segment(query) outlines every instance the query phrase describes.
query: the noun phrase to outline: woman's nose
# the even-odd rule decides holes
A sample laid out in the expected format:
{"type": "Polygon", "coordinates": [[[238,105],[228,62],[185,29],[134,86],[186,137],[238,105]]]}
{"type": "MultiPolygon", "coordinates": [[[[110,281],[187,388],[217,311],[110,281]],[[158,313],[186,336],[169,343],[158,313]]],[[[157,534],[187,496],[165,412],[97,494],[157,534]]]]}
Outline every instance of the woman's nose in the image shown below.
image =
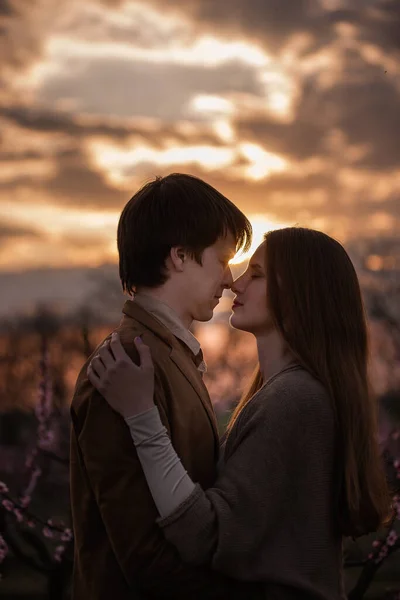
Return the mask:
{"type": "Polygon", "coordinates": [[[243,275],[239,277],[234,281],[233,282],[231,286],[231,290],[236,294],[242,293],[244,290],[244,279],[243,275]]]}

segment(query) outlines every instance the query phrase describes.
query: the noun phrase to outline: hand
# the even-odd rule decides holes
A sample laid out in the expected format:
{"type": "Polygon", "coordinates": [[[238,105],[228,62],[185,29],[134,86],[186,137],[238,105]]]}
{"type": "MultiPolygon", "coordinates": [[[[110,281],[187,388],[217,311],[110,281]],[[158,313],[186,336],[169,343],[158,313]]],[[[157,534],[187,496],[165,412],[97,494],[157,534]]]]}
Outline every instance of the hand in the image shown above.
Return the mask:
{"type": "Polygon", "coordinates": [[[150,409],[154,406],[154,367],[149,347],[145,345],[139,337],[134,340],[140,359],[140,365],[136,365],[126,353],[116,332],[111,335],[111,340],[107,340],[99,349],[98,353],[92,359],[87,370],[87,376],[92,385],[97,389],[110,405],[111,407],[125,418],[131,417],[150,409]]]}

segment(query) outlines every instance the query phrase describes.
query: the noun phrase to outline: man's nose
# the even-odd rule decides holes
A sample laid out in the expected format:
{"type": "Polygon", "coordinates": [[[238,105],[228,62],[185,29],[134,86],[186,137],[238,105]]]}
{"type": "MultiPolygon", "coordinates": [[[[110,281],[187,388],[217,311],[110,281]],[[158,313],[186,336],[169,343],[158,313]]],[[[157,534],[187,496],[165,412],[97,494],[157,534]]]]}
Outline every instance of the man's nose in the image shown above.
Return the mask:
{"type": "Polygon", "coordinates": [[[230,267],[226,267],[228,268],[225,270],[223,281],[223,287],[226,289],[230,289],[233,283],[233,278],[232,273],[230,267]]]}

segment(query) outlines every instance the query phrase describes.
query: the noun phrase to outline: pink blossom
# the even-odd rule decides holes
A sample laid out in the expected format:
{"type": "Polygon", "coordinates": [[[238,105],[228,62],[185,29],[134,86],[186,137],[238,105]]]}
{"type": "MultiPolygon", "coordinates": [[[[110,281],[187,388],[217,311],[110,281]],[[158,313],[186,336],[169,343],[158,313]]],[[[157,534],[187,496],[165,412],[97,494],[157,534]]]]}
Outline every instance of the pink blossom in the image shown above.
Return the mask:
{"type": "Polygon", "coordinates": [[[30,504],[31,500],[31,496],[27,495],[25,495],[20,498],[20,503],[23,508],[25,508],[30,504]]]}
{"type": "Polygon", "coordinates": [[[22,522],[24,519],[23,514],[21,510],[17,508],[15,508],[13,512],[16,517],[18,522],[22,522]]]}
{"type": "Polygon", "coordinates": [[[67,528],[63,533],[61,536],[61,541],[66,542],[68,542],[72,540],[72,532],[71,530],[67,528]]]}
{"type": "Polygon", "coordinates": [[[7,555],[9,551],[8,545],[7,544],[2,535],[0,533],[0,563],[3,562],[7,555]]]}
{"type": "Polygon", "coordinates": [[[24,492],[23,496],[31,496],[35,488],[37,483],[37,479],[38,479],[42,472],[40,468],[37,465],[33,470],[31,474],[31,477],[27,487],[24,492]]]}
{"type": "Polygon", "coordinates": [[[388,534],[386,542],[388,546],[393,546],[396,542],[398,540],[398,536],[396,532],[394,530],[390,530],[389,535],[388,534]]]}
{"type": "Polygon", "coordinates": [[[11,501],[7,499],[4,499],[2,502],[2,504],[7,511],[12,511],[14,507],[14,503],[11,501]]]}
{"type": "Polygon", "coordinates": [[[378,564],[387,556],[388,552],[388,547],[385,545],[384,545],[381,550],[378,556],[375,561],[376,564],[378,564]]]}
{"type": "Polygon", "coordinates": [[[30,520],[28,520],[27,522],[26,520],[26,525],[30,528],[34,528],[35,526],[35,525],[34,521],[30,520]]]}
{"type": "Polygon", "coordinates": [[[379,540],[375,540],[372,544],[373,547],[380,547],[381,543],[379,540]]]}
{"type": "Polygon", "coordinates": [[[49,445],[54,441],[54,434],[52,431],[48,430],[47,431],[45,427],[43,427],[43,431],[40,432],[39,437],[39,447],[44,448],[49,445]]]}
{"type": "Polygon", "coordinates": [[[43,535],[47,538],[53,538],[54,536],[54,534],[52,530],[48,527],[44,527],[42,531],[43,535]]]}
{"type": "Polygon", "coordinates": [[[4,482],[0,481],[0,493],[7,493],[9,490],[7,486],[4,482]]]}
{"type": "Polygon", "coordinates": [[[62,558],[62,556],[65,550],[65,546],[61,545],[60,545],[56,547],[54,555],[54,558],[56,562],[61,562],[62,558]]]}

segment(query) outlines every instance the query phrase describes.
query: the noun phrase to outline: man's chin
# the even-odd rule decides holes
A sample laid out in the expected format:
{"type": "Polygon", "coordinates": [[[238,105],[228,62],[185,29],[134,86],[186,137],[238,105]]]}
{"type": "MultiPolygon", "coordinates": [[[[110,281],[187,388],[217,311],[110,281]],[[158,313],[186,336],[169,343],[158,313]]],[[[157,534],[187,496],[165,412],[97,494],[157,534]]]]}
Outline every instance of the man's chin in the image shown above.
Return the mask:
{"type": "Polygon", "coordinates": [[[208,309],[210,310],[204,310],[200,311],[194,316],[194,320],[198,321],[199,322],[207,322],[211,320],[213,316],[214,313],[212,309],[208,309]]]}

